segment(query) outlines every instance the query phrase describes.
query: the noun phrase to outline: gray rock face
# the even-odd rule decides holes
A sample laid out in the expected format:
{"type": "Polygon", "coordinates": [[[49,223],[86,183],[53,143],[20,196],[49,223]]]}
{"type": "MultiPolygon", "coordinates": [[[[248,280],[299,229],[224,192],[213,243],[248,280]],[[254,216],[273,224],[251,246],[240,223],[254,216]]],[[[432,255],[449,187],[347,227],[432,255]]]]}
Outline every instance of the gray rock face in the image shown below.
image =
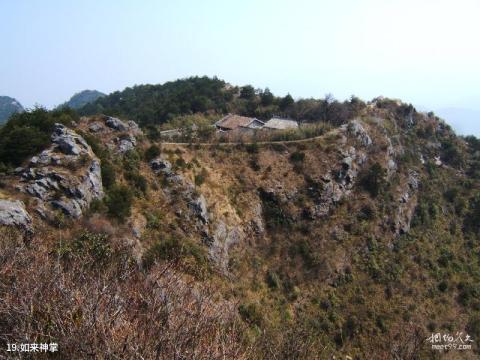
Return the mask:
{"type": "Polygon", "coordinates": [[[117,118],[111,117],[107,117],[105,121],[105,124],[109,127],[115,130],[120,131],[127,131],[128,129],[128,125],[124,123],[124,122],[117,118]]]}
{"type": "Polygon", "coordinates": [[[236,227],[228,227],[223,221],[219,221],[216,225],[214,233],[209,244],[209,253],[210,259],[218,265],[224,270],[228,269],[227,268],[229,256],[228,255],[230,248],[236,244],[240,243],[244,236],[244,235],[240,229],[236,227]]]}
{"type": "Polygon", "coordinates": [[[90,131],[96,132],[105,131],[116,132],[116,131],[125,133],[118,137],[113,138],[108,145],[111,149],[115,149],[118,153],[123,154],[130,150],[133,150],[137,145],[137,140],[135,136],[143,133],[138,126],[134,121],[130,120],[127,123],[117,118],[111,117],[106,117],[105,120],[106,129],[100,123],[94,123],[89,126],[90,131]],[[92,125],[94,127],[92,130],[92,125]]]}
{"type": "Polygon", "coordinates": [[[135,121],[131,120],[128,120],[127,124],[128,124],[129,129],[134,131],[135,132],[141,132],[141,131],[138,125],[135,121]]]}
{"type": "Polygon", "coordinates": [[[94,199],[102,198],[104,194],[102,183],[100,162],[84,139],[73,131],[60,124],[56,124],[52,138],[52,145],[37,156],[32,157],[28,167],[21,173],[20,190],[40,200],[39,207],[41,213],[47,216],[48,206],[54,209],[60,209],[68,216],[75,218],[80,217],[94,199]]]}
{"type": "Polygon", "coordinates": [[[129,135],[128,137],[122,138],[118,140],[117,147],[117,151],[122,154],[126,153],[127,151],[132,150],[136,147],[137,144],[136,139],[133,135],[129,135]]]}
{"type": "Polygon", "coordinates": [[[159,174],[159,173],[163,173],[167,175],[171,174],[172,164],[167,160],[159,158],[158,158],[150,161],[150,166],[154,173],[159,174]]]}
{"type": "Polygon", "coordinates": [[[103,130],[103,126],[99,123],[97,122],[93,122],[95,123],[91,123],[88,128],[89,128],[90,131],[95,133],[100,132],[103,130]]]}
{"type": "Polygon", "coordinates": [[[373,143],[368,133],[360,122],[359,120],[355,119],[348,123],[349,124],[342,125],[341,129],[352,135],[357,138],[358,141],[364,146],[369,146],[373,143]]]}
{"type": "Polygon", "coordinates": [[[89,147],[85,140],[74,132],[70,130],[63,125],[56,123],[54,129],[54,131],[51,137],[52,142],[57,145],[57,146],[64,154],[69,155],[79,155],[82,153],[86,152],[89,147]]]}
{"type": "Polygon", "coordinates": [[[321,218],[329,215],[332,208],[344,197],[350,195],[356,181],[358,174],[358,170],[366,161],[366,154],[351,146],[346,149],[340,150],[340,154],[342,159],[336,168],[332,168],[329,172],[322,176],[321,180],[323,184],[323,188],[313,207],[307,210],[306,214],[311,218],[321,218]]]}
{"type": "Polygon", "coordinates": [[[251,222],[253,227],[254,232],[257,234],[262,234],[266,231],[265,230],[264,224],[262,216],[262,208],[261,204],[256,204],[258,205],[253,208],[254,216],[251,222]]]}
{"type": "Polygon", "coordinates": [[[64,213],[69,216],[73,218],[77,218],[81,217],[82,213],[82,209],[79,202],[75,200],[54,200],[49,203],[51,204],[53,208],[61,210],[64,213]]]}
{"type": "Polygon", "coordinates": [[[24,204],[20,201],[4,200],[0,200],[0,225],[8,226],[12,226],[16,227],[20,229],[27,235],[33,235],[32,219],[26,210],[24,204]]]}
{"type": "Polygon", "coordinates": [[[209,218],[208,214],[206,201],[203,195],[201,195],[194,199],[193,199],[189,202],[189,206],[190,206],[194,213],[204,224],[208,224],[209,218]]]}
{"type": "Polygon", "coordinates": [[[398,206],[393,223],[393,230],[396,235],[406,234],[410,229],[410,225],[411,221],[417,202],[416,194],[418,190],[419,184],[419,175],[416,171],[410,170],[406,184],[407,185],[399,190],[398,202],[398,206]]]}

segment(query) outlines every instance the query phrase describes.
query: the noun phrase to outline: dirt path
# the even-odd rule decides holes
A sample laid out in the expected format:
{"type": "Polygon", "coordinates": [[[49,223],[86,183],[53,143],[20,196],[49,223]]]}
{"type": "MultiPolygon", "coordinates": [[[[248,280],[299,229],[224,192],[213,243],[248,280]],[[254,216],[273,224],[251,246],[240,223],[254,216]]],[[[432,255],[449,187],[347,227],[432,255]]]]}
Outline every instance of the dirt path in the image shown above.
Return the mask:
{"type": "Polygon", "coordinates": [[[297,140],[271,141],[247,142],[234,142],[212,143],[197,143],[191,142],[193,143],[179,142],[161,142],[161,145],[176,146],[190,146],[188,145],[197,146],[205,146],[203,147],[212,146],[230,146],[247,145],[251,145],[255,144],[258,145],[281,144],[300,143],[314,141],[322,138],[328,135],[337,134],[339,129],[334,129],[322,135],[310,138],[303,139],[297,140]]]}

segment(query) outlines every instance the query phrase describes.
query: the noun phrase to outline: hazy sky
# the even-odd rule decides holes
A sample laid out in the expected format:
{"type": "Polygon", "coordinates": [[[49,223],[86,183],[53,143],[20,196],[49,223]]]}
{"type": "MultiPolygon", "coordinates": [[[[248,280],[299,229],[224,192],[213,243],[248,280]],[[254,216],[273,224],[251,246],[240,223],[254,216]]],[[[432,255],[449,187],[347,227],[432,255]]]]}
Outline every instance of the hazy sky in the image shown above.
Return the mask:
{"type": "MultiPolygon", "coordinates": [[[[153,0],[94,0],[72,1],[48,0],[0,0],[0,94],[15,97],[26,107],[39,103],[49,107],[63,102],[75,92],[85,89],[97,89],[106,93],[140,83],[158,83],[194,75],[215,75],[237,85],[250,83],[256,87],[269,87],[275,94],[282,95],[289,92],[295,97],[323,97],[327,92],[342,100],[353,93],[367,100],[380,95],[398,98],[429,109],[461,108],[480,113],[480,20],[480,0],[338,0],[334,1],[310,0],[283,1],[279,0],[182,0],[169,1],[153,0]]],[[[480,123],[460,118],[459,129],[480,135],[480,123]]]]}

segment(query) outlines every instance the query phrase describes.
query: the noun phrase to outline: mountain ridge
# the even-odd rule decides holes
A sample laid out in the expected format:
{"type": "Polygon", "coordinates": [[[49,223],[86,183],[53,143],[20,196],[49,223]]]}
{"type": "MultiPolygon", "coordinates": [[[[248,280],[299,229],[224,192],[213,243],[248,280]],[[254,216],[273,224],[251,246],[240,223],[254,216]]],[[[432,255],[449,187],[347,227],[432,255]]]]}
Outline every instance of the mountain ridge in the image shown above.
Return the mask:
{"type": "Polygon", "coordinates": [[[15,99],[8,96],[0,96],[0,124],[1,124],[7,121],[10,116],[15,113],[24,111],[24,109],[22,105],[15,99]]]}
{"type": "MultiPolygon", "coordinates": [[[[460,331],[480,339],[480,264],[478,260],[480,225],[480,141],[474,137],[459,138],[438,116],[417,112],[413,106],[382,97],[366,103],[356,98],[343,103],[323,99],[292,103],[288,97],[272,99],[238,87],[225,105],[265,113],[283,103],[285,111],[308,115],[297,131],[261,131],[244,134],[241,141],[223,144],[224,137],[211,126],[223,110],[191,113],[190,100],[174,118],[153,124],[148,116],[140,127],[128,117],[96,114],[80,117],[66,109],[49,112],[39,108],[16,117],[0,131],[1,182],[0,213],[4,241],[0,253],[6,260],[0,267],[9,277],[0,291],[13,291],[1,310],[10,315],[3,326],[15,341],[42,330],[65,346],[64,352],[73,354],[81,348],[114,357],[149,357],[157,351],[166,358],[179,354],[201,358],[346,358],[427,358],[437,356],[425,341],[432,333],[460,331]],[[152,130],[152,125],[180,127],[179,143],[168,142],[152,130]],[[43,139],[18,153],[16,141],[3,141],[4,138],[43,139]],[[47,282],[50,292],[34,291],[47,282]],[[12,223],[9,213],[23,214],[12,223]],[[15,163],[7,164],[13,153],[18,154],[15,163]],[[305,140],[300,135],[316,134],[305,140]]],[[[473,359],[479,354],[477,344],[465,355],[473,359]]],[[[176,93],[181,98],[191,90],[176,93]]]]}
{"type": "Polygon", "coordinates": [[[69,100],[59,106],[59,108],[64,107],[69,107],[73,109],[79,109],[90,103],[94,102],[98,99],[107,95],[97,90],[84,90],[74,94],[69,100]]]}

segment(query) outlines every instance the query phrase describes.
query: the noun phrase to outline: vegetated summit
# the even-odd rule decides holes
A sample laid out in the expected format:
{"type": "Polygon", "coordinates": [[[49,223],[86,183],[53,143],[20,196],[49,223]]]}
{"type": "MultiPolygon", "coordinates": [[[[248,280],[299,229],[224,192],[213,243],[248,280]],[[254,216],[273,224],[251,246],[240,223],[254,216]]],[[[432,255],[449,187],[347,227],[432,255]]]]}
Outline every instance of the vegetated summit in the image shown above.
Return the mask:
{"type": "Polygon", "coordinates": [[[158,125],[171,121],[179,116],[198,113],[215,114],[235,113],[241,115],[254,116],[260,119],[267,119],[275,115],[280,115],[306,121],[328,121],[337,124],[343,122],[351,115],[349,111],[360,103],[359,98],[353,97],[347,102],[342,103],[330,97],[323,99],[302,99],[295,102],[290,94],[283,97],[275,97],[269,89],[255,89],[249,85],[241,87],[231,85],[220,79],[204,77],[194,77],[186,79],[182,79],[159,85],[140,85],[115,92],[83,107],[78,111],[82,115],[91,115],[101,113],[124,117],[137,121],[141,126],[158,125]],[[346,103],[351,103],[349,108],[346,103]]]}
{"type": "Polygon", "coordinates": [[[68,101],[63,104],[59,106],[59,108],[64,107],[69,107],[73,109],[78,109],[90,103],[94,102],[98,99],[105,96],[105,94],[96,90],[84,90],[77,93],[72,96],[68,101]]]}
{"type": "Polygon", "coordinates": [[[7,121],[8,119],[13,113],[25,111],[22,105],[15,99],[7,96],[0,96],[0,124],[1,124],[7,121]]]}
{"type": "Polygon", "coordinates": [[[158,85],[143,85],[109,95],[81,108],[82,118],[69,108],[49,112],[41,108],[15,115],[0,131],[1,192],[0,201],[0,272],[6,275],[0,286],[3,301],[0,311],[0,342],[18,343],[41,335],[58,343],[62,353],[72,358],[85,358],[89,353],[99,357],[150,358],[322,359],[326,358],[411,359],[440,357],[426,340],[433,333],[464,333],[473,338],[472,349],[458,354],[468,359],[478,357],[480,333],[480,242],[480,141],[474,137],[459,137],[433,113],[424,114],[397,100],[378,98],[366,103],[355,97],[341,103],[331,98],[294,100],[287,96],[279,98],[267,91],[228,85],[218,79],[194,78],[158,85]],[[219,143],[218,133],[188,126],[183,129],[187,144],[164,143],[151,129],[157,125],[182,124],[185,118],[209,125],[228,111],[266,119],[273,113],[302,121],[299,130],[264,132],[267,141],[258,142],[258,132],[238,143],[219,143]],[[315,128],[315,137],[303,139],[309,128],[315,128]]]}

